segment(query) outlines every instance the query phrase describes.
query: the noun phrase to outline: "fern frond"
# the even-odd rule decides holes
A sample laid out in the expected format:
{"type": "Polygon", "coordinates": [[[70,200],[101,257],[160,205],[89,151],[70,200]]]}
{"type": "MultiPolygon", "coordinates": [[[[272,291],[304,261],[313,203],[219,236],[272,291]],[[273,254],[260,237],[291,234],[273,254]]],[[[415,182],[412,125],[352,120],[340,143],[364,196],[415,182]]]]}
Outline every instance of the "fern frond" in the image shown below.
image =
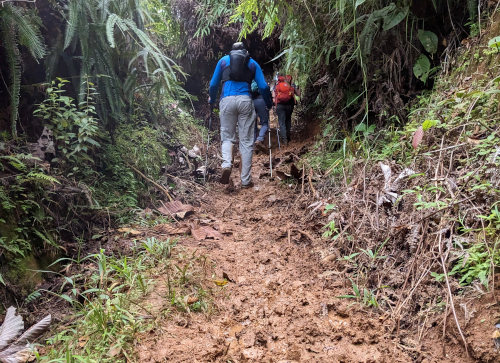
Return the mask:
{"type": "Polygon", "coordinates": [[[121,22],[119,21],[121,20],[119,16],[115,14],[111,14],[108,18],[106,24],[106,33],[107,39],[111,48],[115,48],[114,32],[114,28],[117,22],[121,22]]]}
{"type": "Polygon", "coordinates": [[[40,30],[40,19],[36,14],[28,12],[25,8],[20,7],[10,4],[6,4],[0,11],[0,30],[3,46],[6,52],[7,62],[9,69],[11,117],[10,116],[12,137],[17,138],[17,128],[16,124],[19,115],[18,111],[21,81],[21,58],[19,49],[19,45],[24,45],[36,60],[40,59],[45,55],[46,51],[42,36],[40,30]]]}
{"type": "Polygon", "coordinates": [[[26,175],[26,179],[29,180],[41,182],[45,182],[54,183],[60,184],[59,180],[53,177],[43,173],[37,172],[31,172],[26,175]]]}
{"type": "Polygon", "coordinates": [[[20,44],[26,47],[33,57],[37,60],[43,58],[46,53],[46,49],[40,29],[41,22],[39,17],[34,14],[27,11],[23,8],[11,5],[7,7],[8,9],[7,16],[10,16],[15,25],[18,35],[20,44]]]}
{"type": "Polygon", "coordinates": [[[11,18],[3,18],[1,23],[2,27],[1,32],[3,46],[6,52],[6,55],[9,72],[10,89],[9,91],[11,110],[10,116],[11,132],[13,138],[17,138],[17,121],[19,114],[18,105],[19,107],[19,102],[21,79],[21,60],[17,43],[17,38],[14,24],[11,18]]]}
{"type": "Polygon", "coordinates": [[[66,49],[71,43],[75,35],[75,30],[77,29],[77,25],[79,21],[80,16],[82,15],[81,10],[80,1],[76,0],[70,0],[68,6],[68,18],[63,49],[66,49]]]}
{"type": "Polygon", "coordinates": [[[25,302],[29,304],[30,303],[38,299],[41,295],[40,290],[35,290],[26,297],[25,302]]]}

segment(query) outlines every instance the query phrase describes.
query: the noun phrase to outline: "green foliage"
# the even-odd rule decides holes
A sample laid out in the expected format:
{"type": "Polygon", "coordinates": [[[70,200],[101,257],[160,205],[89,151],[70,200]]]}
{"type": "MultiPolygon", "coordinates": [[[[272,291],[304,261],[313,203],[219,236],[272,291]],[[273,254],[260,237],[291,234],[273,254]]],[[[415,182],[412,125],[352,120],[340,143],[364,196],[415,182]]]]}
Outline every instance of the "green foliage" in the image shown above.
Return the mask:
{"type": "MultiPolygon", "coordinates": [[[[130,105],[139,90],[146,93],[154,93],[158,96],[165,95],[182,97],[187,95],[178,83],[178,76],[183,74],[178,66],[164,52],[148,33],[144,24],[150,17],[146,6],[142,6],[138,0],[124,2],[116,0],[102,2],[97,0],[86,1],[70,0],[68,6],[68,12],[63,14],[66,18],[67,24],[63,45],[55,48],[72,54],[75,62],[80,67],[79,75],[73,82],[76,92],[80,97],[78,101],[82,102],[88,80],[94,83],[100,96],[97,100],[96,110],[100,118],[108,129],[113,130],[115,125],[125,116],[126,107],[130,105]]],[[[52,57],[54,63],[49,64],[49,76],[54,72],[60,57],[52,57]]]]}
{"type": "Polygon", "coordinates": [[[426,131],[439,124],[439,121],[437,120],[431,120],[427,119],[422,123],[422,127],[423,131],[426,131]]]}
{"type": "Polygon", "coordinates": [[[202,38],[208,36],[212,31],[212,29],[221,23],[221,19],[223,19],[228,16],[232,13],[232,6],[230,0],[202,0],[196,9],[197,23],[197,29],[193,37],[200,37],[202,38]]]}
{"type": "Polygon", "coordinates": [[[12,261],[24,257],[34,249],[46,245],[57,247],[57,243],[50,236],[52,232],[49,225],[52,218],[45,211],[44,207],[41,203],[42,198],[46,198],[45,187],[54,183],[59,183],[56,179],[46,174],[44,169],[38,164],[39,160],[28,154],[0,155],[0,171],[13,170],[16,174],[6,179],[7,185],[0,185],[0,256],[4,256],[12,261]]]}
{"type": "MultiPolygon", "coordinates": [[[[87,91],[83,100],[78,109],[73,98],[65,95],[65,91],[63,88],[69,81],[59,78],[51,82],[47,89],[47,97],[35,110],[33,114],[42,118],[46,123],[47,127],[52,130],[56,141],[57,153],[61,155],[61,162],[65,164],[67,169],[70,163],[77,164],[84,161],[93,162],[89,155],[93,150],[101,145],[95,139],[98,134],[98,125],[95,113],[94,100],[96,93],[91,83],[87,83],[87,91]]],[[[59,159],[51,160],[56,163],[59,159]]]]}
{"type": "Polygon", "coordinates": [[[141,170],[147,175],[156,179],[159,177],[161,168],[169,164],[168,150],[166,148],[168,135],[163,132],[156,130],[149,126],[135,127],[132,125],[128,125],[118,130],[116,138],[116,147],[118,152],[123,156],[123,160],[141,170]]]}
{"type": "Polygon", "coordinates": [[[494,272],[495,267],[500,265],[500,212],[497,203],[492,207],[489,215],[483,215],[479,216],[484,222],[481,229],[476,230],[482,240],[465,247],[459,246],[463,252],[458,252],[459,257],[449,275],[458,275],[460,284],[463,285],[468,285],[477,280],[488,289],[490,279],[494,272]]]}
{"type": "Polygon", "coordinates": [[[499,51],[500,47],[500,36],[496,36],[488,41],[488,46],[491,48],[496,49],[494,50],[499,51]]]}
{"type": "Polygon", "coordinates": [[[238,3],[234,9],[234,13],[231,17],[231,22],[242,22],[242,27],[240,33],[240,39],[244,38],[258,28],[259,22],[254,21],[255,18],[260,19],[264,26],[263,37],[265,38],[271,35],[276,26],[280,24],[279,14],[280,8],[280,3],[273,0],[243,0],[238,3]]]}
{"type": "Polygon", "coordinates": [[[450,275],[458,275],[460,284],[463,285],[468,285],[477,280],[486,287],[488,287],[490,277],[492,274],[492,269],[500,264],[500,251],[497,249],[500,247],[500,243],[498,240],[495,244],[493,251],[490,251],[484,243],[480,243],[474,244],[466,250],[464,254],[458,260],[453,268],[450,272],[450,275]]]}
{"type": "Polygon", "coordinates": [[[418,38],[426,51],[431,54],[431,55],[436,53],[437,51],[438,42],[438,38],[436,34],[430,31],[419,29],[417,34],[418,38]]]}
{"type": "MultiPolygon", "coordinates": [[[[37,357],[41,362],[54,361],[75,361],[84,356],[86,361],[113,362],[126,360],[131,361],[136,360],[133,351],[133,343],[138,333],[149,331],[157,327],[157,320],[166,316],[176,309],[184,312],[209,311],[211,304],[210,299],[210,291],[202,285],[205,278],[206,258],[192,254],[185,256],[181,250],[174,253],[176,241],[167,240],[152,238],[136,242],[132,257],[107,255],[103,250],[80,261],[93,264],[96,268],[90,276],[79,274],[67,277],[59,293],[50,293],[72,305],[74,309],[74,318],[62,330],[47,340],[46,355],[37,357]],[[167,280],[166,287],[150,276],[166,276],[167,280]],[[152,293],[160,297],[160,305],[152,302],[148,298],[152,293]]],[[[40,290],[45,293],[51,292],[40,290]]]]}
{"type": "Polygon", "coordinates": [[[323,238],[328,238],[334,241],[340,236],[340,232],[336,226],[334,220],[331,221],[323,227],[325,230],[322,235],[323,238]]]}
{"type": "Polygon", "coordinates": [[[342,295],[337,297],[341,298],[354,299],[368,307],[372,307],[377,308],[379,305],[375,292],[364,287],[361,292],[359,285],[355,283],[352,279],[350,279],[352,286],[353,294],[347,295],[342,295]]]}
{"type": "Polygon", "coordinates": [[[430,61],[426,55],[422,54],[421,54],[415,63],[413,70],[414,75],[420,80],[425,83],[427,80],[429,76],[431,69],[431,65],[430,61]]]}
{"type": "Polygon", "coordinates": [[[44,57],[45,53],[45,47],[40,29],[41,20],[35,12],[23,7],[13,4],[2,4],[0,7],[0,45],[5,49],[9,74],[10,87],[9,91],[11,110],[10,114],[11,128],[11,133],[13,138],[17,138],[17,127],[16,125],[19,113],[19,101],[21,85],[21,46],[26,48],[33,58],[38,60],[44,57]]]}

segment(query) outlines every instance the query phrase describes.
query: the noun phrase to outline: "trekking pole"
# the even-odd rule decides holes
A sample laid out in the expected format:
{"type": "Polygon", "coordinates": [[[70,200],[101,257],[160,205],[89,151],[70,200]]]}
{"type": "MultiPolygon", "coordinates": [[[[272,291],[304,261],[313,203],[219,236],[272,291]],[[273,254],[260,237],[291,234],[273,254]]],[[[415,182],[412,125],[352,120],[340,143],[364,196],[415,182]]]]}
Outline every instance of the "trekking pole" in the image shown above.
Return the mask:
{"type": "MultiPolygon", "coordinates": [[[[279,134],[279,118],[277,121],[276,133],[277,131],[277,137],[279,150],[281,151],[280,141],[279,134]]],[[[276,107],[274,104],[273,109],[274,113],[276,117],[277,119],[278,117],[276,107]]]]}
{"type": "Polygon", "coordinates": [[[281,150],[280,141],[279,133],[279,129],[278,127],[276,128],[277,134],[277,138],[278,142],[279,150],[281,150]]]}
{"type": "Polygon", "coordinates": [[[270,168],[271,178],[273,177],[273,173],[272,160],[272,156],[271,139],[271,131],[269,127],[269,150],[270,164],[270,168]]]}
{"type": "Polygon", "coordinates": [[[209,123],[208,122],[207,139],[206,154],[205,163],[205,169],[203,174],[204,184],[206,183],[206,178],[208,171],[208,158],[210,139],[210,133],[212,121],[212,108],[210,108],[209,123]]]}

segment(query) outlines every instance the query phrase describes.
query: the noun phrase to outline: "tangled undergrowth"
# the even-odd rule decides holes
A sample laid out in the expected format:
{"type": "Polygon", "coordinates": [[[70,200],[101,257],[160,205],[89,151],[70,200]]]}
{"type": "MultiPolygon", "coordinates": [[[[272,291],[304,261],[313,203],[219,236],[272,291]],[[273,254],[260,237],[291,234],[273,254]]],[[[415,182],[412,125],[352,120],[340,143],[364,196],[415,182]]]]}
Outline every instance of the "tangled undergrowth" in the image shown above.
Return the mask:
{"type": "MultiPolygon", "coordinates": [[[[46,265],[37,262],[41,257],[54,260],[61,255],[74,256],[82,241],[91,241],[105,229],[134,220],[137,216],[137,211],[156,202],[156,197],[164,193],[154,185],[176,161],[172,157],[177,149],[184,145],[190,147],[200,143],[202,133],[201,124],[175,102],[167,99],[157,104],[155,123],[150,122],[151,114],[145,111],[138,100],[133,113],[112,135],[99,125],[95,109],[94,99],[99,96],[92,83],[88,82],[88,93],[83,102],[77,106],[75,99],[67,94],[67,80],[60,78],[46,85],[46,99],[35,108],[34,115],[47,121],[43,136],[35,143],[18,142],[6,139],[0,143],[0,269],[0,285],[6,288],[5,296],[22,298],[31,292],[38,281],[25,280],[28,269],[46,269],[46,265]]],[[[167,189],[175,188],[175,181],[166,181],[167,189]]],[[[91,242],[85,244],[90,249],[91,242]]]]}
{"type": "Polygon", "coordinates": [[[337,255],[340,268],[351,281],[352,293],[344,296],[380,310],[391,316],[396,330],[418,328],[419,338],[435,323],[446,325],[446,316],[452,313],[453,329],[467,350],[466,338],[462,330],[475,311],[469,311],[465,302],[471,297],[479,297],[498,288],[498,267],[500,263],[500,148],[500,61],[498,48],[486,45],[495,34],[495,29],[462,49],[456,54],[454,72],[440,74],[434,90],[420,96],[410,111],[410,122],[402,129],[395,128],[378,133],[373,126],[359,125],[351,135],[341,135],[326,125],[323,137],[308,160],[330,177],[318,190],[331,196],[325,210],[329,221],[324,230],[324,237],[330,240],[330,251],[337,255]]]}

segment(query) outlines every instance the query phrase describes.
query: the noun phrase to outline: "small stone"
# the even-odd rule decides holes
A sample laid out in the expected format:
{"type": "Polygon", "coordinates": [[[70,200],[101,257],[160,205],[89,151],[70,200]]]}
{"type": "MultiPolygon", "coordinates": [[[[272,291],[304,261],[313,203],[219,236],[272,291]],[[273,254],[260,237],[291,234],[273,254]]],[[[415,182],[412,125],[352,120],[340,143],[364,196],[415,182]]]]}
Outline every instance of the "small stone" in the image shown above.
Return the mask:
{"type": "Polygon", "coordinates": [[[288,352],[286,358],[290,360],[299,361],[300,361],[301,357],[301,351],[297,348],[296,348],[289,351],[288,352]]]}
{"type": "Polygon", "coordinates": [[[247,332],[249,333],[245,333],[241,339],[241,341],[242,345],[246,348],[253,347],[255,344],[255,333],[253,332],[247,332]]]}
{"type": "Polygon", "coordinates": [[[279,316],[285,315],[284,314],[286,310],[286,306],[282,304],[280,304],[276,306],[273,311],[275,311],[273,312],[279,316]]]}
{"type": "Polygon", "coordinates": [[[241,354],[242,358],[243,359],[251,361],[259,361],[263,358],[264,354],[265,353],[261,350],[256,348],[248,348],[243,350],[241,354]]]}
{"type": "Polygon", "coordinates": [[[365,339],[361,336],[357,336],[353,338],[352,343],[355,345],[359,345],[364,343],[365,341],[365,339]]]}

